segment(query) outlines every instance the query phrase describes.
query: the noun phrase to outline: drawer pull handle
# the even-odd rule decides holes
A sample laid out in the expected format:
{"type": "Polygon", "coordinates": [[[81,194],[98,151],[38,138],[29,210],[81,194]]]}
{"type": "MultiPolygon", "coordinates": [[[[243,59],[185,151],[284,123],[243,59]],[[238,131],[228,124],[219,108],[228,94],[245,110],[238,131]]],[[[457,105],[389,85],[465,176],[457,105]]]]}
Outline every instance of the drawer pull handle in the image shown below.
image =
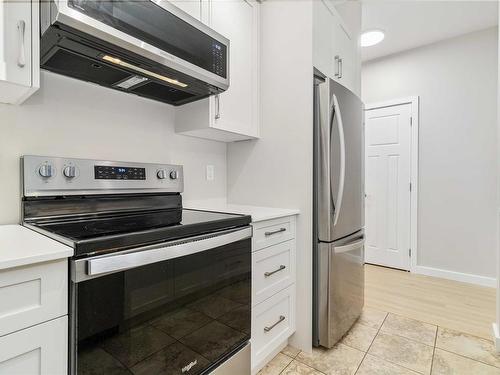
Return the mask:
{"type": "Polygon", "coordinates": [[[265,232],[265,236],[270,236],[278,233],[285,232],[286,230],[286,228],[280,228],[280,229],[272,231],[269,231],[265,232]]]}
{"type": "Polygon", "coordinates": [[[285,316],[281,315],[280,314],[279,320],[275,323],[273,325],[264,327],[264,331],[267,332],[271,331],[273,328],[277,326],[277,325],[285,320],[285,316]]]}
{"type": "Polygon", "coordinates": [[[273,271],[269,272],[265,272],[264,275],[266,277],[268,277],[272,275],[285,269],[287,267],[284,265],[279,265],[281,266],[277,269],[273,271]]]}

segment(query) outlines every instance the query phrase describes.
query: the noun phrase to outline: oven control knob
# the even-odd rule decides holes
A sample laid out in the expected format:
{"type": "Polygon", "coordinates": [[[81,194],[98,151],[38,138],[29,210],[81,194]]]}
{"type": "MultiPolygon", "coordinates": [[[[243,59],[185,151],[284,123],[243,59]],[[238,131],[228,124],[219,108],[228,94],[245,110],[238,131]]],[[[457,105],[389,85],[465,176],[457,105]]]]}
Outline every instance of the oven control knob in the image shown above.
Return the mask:
{"type": "Polygon", "coordinates": [[[53,169],[51,164],[44,164],[39,167],[38,172],[41,177],[48,178],[52,177],[54,175],[53,173],[53,169]]]}
{"type": "Polygon", "coordinates": [[[67,166],[63,169],[63,173],[65,177],[70,179],[76,177],[76,167],[74,166],[67,166]]]}
{"type": "Polygon", "coordinates": [[[170,179],[175,180],[178,178],[178,172],[176,170],[172,170],[169,175],[170,179]]]}
{"type": "Polygon", "coordinates": [[[157,177],[162,180],[167,178],[167,171],[163,169],[162,170],[158,170],[157,173],[157,177]]]}

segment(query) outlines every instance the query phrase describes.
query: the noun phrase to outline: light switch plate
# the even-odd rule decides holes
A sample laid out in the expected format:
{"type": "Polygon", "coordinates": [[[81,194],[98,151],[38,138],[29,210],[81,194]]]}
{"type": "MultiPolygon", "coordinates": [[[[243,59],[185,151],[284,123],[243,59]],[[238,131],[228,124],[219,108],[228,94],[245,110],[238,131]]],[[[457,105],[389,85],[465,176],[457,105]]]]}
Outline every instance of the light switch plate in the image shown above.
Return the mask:
{"type": "Polygon", "coordinates": [[[215,167],[212,165],[207,165],[206,168],[206,180],[209,181],[214,181],[215,177],[215,167]]]}

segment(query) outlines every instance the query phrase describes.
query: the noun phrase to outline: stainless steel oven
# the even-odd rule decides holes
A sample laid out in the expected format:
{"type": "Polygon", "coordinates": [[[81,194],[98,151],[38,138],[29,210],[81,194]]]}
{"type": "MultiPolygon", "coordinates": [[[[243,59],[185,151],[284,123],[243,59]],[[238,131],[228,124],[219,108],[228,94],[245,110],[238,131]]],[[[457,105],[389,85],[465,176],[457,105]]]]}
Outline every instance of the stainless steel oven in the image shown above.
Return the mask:
{"type": "Polygon", "coordinates": [[[250,374],[251,270],[251,244],[252,230],[249,216],[183,209],[180,191],[183,184],[181,166],[24,156],[23,161],[23,225],[69,245],[75,249],[75,254],[70,260],[69,331],[70,375],[108,375],[239,374],[250,374]]]}
{"type": "Polygon", "coordinates": [[[146,248],[71,261],[71,291],[70,296],[72,316],[70,330],[71,353],[76,357],[71,359],[73,374],[156,374],[199,374],[215,368],[228,357],[247,343],[250,333],[250,313],[251,229],[247,228],[232,230],[212,236],[201,236],[146,248]]]}

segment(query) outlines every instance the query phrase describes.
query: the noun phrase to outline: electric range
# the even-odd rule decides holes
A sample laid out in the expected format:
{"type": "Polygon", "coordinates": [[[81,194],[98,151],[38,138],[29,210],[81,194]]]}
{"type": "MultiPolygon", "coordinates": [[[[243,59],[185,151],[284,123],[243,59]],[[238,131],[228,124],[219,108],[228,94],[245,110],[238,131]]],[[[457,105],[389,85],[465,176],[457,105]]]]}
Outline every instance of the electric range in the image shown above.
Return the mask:
{"type": "Polygon", "coordinates": [[[156,375],[185,374],[250,374],[251,238],[251,216],[182,209],[182,193],[184,185],[183,167],[176,165],[139,163],[33,156],[24,156],[21,161],[23,188],[22,210],[23,225],[74,248],[74,255],[69,262],[69,373],[73,375],[123,374],[156,375]]]}

